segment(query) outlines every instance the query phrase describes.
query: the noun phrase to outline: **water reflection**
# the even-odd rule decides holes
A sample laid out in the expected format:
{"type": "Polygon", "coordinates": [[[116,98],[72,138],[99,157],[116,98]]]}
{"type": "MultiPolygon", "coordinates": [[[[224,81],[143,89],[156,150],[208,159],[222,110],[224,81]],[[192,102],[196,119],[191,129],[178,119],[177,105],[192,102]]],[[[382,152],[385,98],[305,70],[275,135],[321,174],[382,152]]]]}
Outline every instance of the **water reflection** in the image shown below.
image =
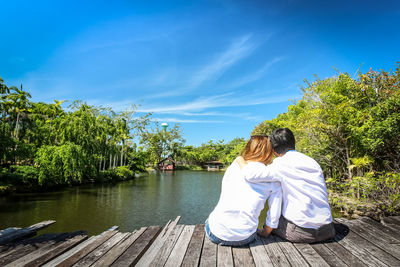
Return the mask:
{"type": "Polygon", "coordinates": [[[179,172],[152,173],[148,176],[140,177],[135,180],[114,184],[73,187],[51,192],[30,194],[21,194],[0,198],[0,229],[15,226],[23,227],[44,220],[53,219],[58,222],[43,232],[58,232],[80,230],[88,230],[90,234],[97,234],[114,225],[119,225],[121,231],[129,231],[150,225],[163,225],[170,219],[174,219],[178,214],[182,216],[181,223],[190,224],[203,223],[206,218],[218,201],[223,173],[219,172],[177,171],[179,172]]]}

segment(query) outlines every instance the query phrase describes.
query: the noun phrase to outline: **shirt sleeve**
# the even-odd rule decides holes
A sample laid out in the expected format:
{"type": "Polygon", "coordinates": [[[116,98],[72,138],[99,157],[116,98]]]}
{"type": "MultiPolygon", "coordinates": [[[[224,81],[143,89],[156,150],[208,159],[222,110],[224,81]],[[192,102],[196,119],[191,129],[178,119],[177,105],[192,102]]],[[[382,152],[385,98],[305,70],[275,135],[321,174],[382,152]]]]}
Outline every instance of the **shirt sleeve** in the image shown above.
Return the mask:
{"type": "Polygon", "coordinates": [[[275,229],[277,228],[279,223],[279,219],[281,215],[282,201],[282,192],[280,183],[276,182],[272,184],[271,183],[273,190],[268,199],[268,204],[269,208],[265,224],[270,227],[275,229]]]}
{"type": "Polygon", "coordinates": [[[241,169],[241,171],[244,178],[244,179],[251,183],[269,182],[273,182],[280,181],[278,175],[276,175],[274,170],[274,166],[271,164],[267,166],[261,163],[259,164],[254,164],[250,163],[246,165],[241,169]]]}

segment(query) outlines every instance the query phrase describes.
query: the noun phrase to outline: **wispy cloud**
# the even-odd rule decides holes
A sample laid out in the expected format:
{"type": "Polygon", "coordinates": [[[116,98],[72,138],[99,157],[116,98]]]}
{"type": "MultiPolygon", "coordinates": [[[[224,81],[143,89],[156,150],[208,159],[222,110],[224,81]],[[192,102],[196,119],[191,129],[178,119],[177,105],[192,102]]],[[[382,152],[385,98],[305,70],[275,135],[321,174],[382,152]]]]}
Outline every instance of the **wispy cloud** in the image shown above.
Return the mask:
{"type": "Polygon", "coordinates": [[[245,76],[243,76],[229,84],[226,85],[227,88],[234,88],[242,86],[258,80],[264,76],[266,71],[273,65],[283,60],[285,58],[283,57],[276,57],[266,63],[262,68],[245,76]]]}
{"type": "Polygon", "coordinates": [[[197,88],[207,81],[212,81],[217,79],[222,76],[225,72],[239,61],[244,58],[250,55],[254,51],[257,46],[255,42],[251,40],[251,34],[249,34],[234,40],[231,44],[228,49],[222,52],[215,56],[213,60],[207,64],[199,67],[198,70],[191,73],[185,74],[188,76],[181,78],[187,80],[182,88],[174,90],[169,90],[165,92],[159,94],[155,94],[151,95],[151,98],[180,95],[183,93],[186,93],[193,90],[197,88]]]}
{"type": "Polygon", "coordinates": [[[187,112],[197,112],[212,108],[225,107],[229,107],[248,106],[265,104],[280,103],[287,101],[292,96],[274,96],[266,97],[262,98],[249,95],[250,96],[234,96],[232,92],[227,94],[219,95],[208,97],[201,97],[196,99],[192,101],[181,104],[168,106],[160,106],[144,108],[139,108],[137,112],[151,112],[156,113],[177,114],[181,114],[187,112]]]}
{"type": "Polygon", "coordinates": [[[222,123],[225,121],[215,120],[199,120],[189,119],[171,118],[151,118],[151,121],[158,122],[164,122],[181,123],[222,123]]]}

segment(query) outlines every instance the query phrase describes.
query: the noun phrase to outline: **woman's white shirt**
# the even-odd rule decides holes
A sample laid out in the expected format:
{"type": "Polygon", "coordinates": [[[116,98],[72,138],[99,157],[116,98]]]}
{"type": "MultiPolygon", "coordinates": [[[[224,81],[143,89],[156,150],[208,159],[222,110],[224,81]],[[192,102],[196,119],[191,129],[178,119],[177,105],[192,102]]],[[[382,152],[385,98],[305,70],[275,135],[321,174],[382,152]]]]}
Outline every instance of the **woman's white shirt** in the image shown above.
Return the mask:
{"type": "MultiPolygon", "coordinates": [[[[234,161],[227,169],[223,178],[220,198],[218,204],[208,218],[208,222],[212,233],[219,238],[226,241],[240,241],[245,239],[252,235],[257,230],[258,224],[258,218],[265,205],[266,200],[268,199],[269,210],[267,216],[266,225],[276,229],[279,222],[279,218],[281,214],[282,196],[282,192],[280,182],[250,182],[243,178],[239,165],[234,161]]],[[[254,168],[265,167],[264,164],[257,162],[248,162],[254,168]]]]}

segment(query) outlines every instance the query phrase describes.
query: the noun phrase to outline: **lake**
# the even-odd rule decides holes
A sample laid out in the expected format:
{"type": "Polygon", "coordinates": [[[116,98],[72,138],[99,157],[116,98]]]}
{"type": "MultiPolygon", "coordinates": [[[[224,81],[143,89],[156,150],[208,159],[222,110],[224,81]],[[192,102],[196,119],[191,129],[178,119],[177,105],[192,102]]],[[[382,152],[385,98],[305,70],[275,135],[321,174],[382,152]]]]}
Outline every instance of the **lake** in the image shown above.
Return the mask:
{"type": "Polygon", "coordinates": [[[189,224],[198,224],[203,223],[218,202],[223,172],[191,171],[176,171],[174,172],[152,172],[148,175],[131,180],[114,184],[90,185],[71,187],[56,191],[40,193],[24,193],[0,198],[0,230],[12,226],[25,227],[41,221],[51,219],[56,221],[56,223],[40,233],[53,232],[65,232],[79,230],[87,230],[90,235],[98,234],[114,225],[118,225],[121,231],[132,231],[143,226],[158,225],[163,226],[171,219],[175,219],[178,215],[182,216],[180,223],[189,224]]]}

